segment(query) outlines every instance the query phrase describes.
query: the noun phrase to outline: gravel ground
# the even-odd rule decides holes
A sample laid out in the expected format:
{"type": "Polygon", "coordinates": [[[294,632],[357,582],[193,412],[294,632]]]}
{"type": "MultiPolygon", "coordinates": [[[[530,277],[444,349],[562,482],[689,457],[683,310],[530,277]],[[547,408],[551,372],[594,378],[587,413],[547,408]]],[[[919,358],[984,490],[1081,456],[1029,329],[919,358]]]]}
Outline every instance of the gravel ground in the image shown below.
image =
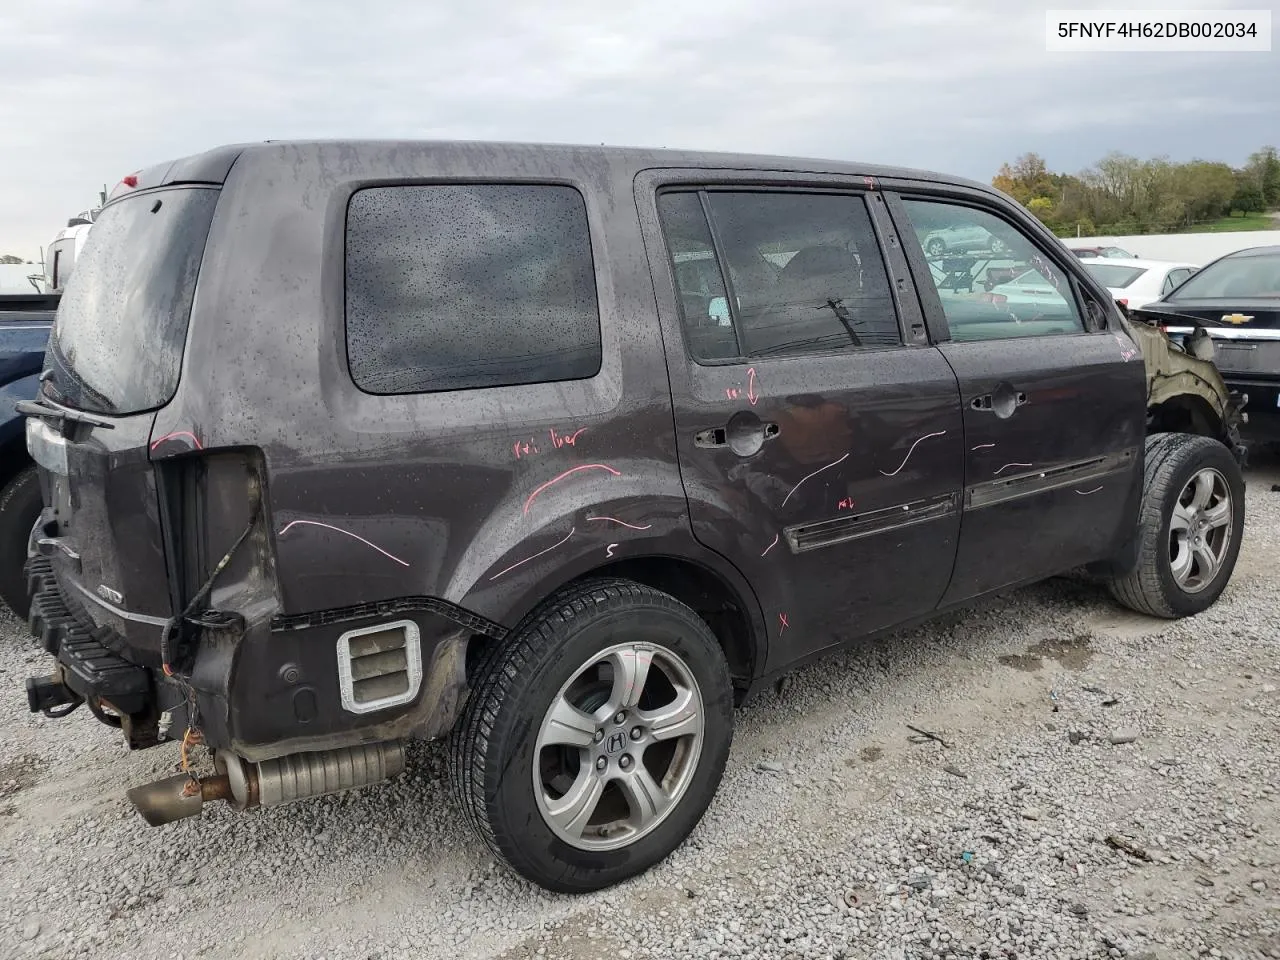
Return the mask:
{"type": "Polygon", "coordinates": [[[1061,578],[806,669],[739,711],[734,751],[719,796],[687,845],[646,875],[602,893],[574,898],[545,894],[506,873],[469,834],[447,800],[443,751],[433,743],[414,748],[406,776],[379,788],[241,816],[215,805],[201,819],[150,830],[125,803],[124,788],[170,772],[176,748],[128,754],[115,734],[84,714],[54,722],[27,713],[21,679],[43,668],[18,623],[0,622],[0,957],[30,957],[571,958],[777,957],[781,958],[1280,957],[1280,576],[1279,468],[1272,462],[1249,474],[1247,535],[1235,578],[1218,606],[1198,618],[1170,624],[1122,612],[1088,583],[1061,578]],[[913,742],[907,724],[940,734],[947,742],[913,742]],[[1107,845],[1113,835],[1149,860],[1107,845]]]}

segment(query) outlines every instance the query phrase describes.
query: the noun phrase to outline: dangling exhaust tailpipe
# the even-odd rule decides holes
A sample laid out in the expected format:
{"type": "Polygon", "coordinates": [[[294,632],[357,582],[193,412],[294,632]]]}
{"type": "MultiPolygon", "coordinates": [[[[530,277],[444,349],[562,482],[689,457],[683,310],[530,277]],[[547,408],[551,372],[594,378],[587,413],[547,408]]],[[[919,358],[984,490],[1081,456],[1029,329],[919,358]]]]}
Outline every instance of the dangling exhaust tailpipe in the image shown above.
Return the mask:
{"type": "Polygon", "coordinates": [[[374,784],[391,778],[404,771],[404,741],[397,740],[326,751],[294,754],[261,762],[248,762],[228,751],[218,751],[215,757],[217,775],[198,780],[186,775],[179,775],[130,789],[126,795],[149,825],[158,826],[199,814],[207,800],[226,800],[239,810],[260,806],[272,806],[374,784]]]}

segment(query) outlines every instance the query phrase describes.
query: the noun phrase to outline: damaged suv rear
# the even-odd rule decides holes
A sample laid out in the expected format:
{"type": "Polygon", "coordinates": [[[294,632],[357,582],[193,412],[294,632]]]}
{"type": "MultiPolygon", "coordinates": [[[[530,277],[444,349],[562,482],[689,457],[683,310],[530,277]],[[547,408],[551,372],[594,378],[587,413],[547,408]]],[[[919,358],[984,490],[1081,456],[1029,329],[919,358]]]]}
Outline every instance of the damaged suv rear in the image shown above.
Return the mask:
{"type": "Polygon", "coordinates": [[[800,662],[1077,565],[1101,570],[1123,603],[1169,618],[1206,610],[1228,584],[1243,529],[1243,485],[1237,460],[1239,407],[1208,360],[1172,346],[1158,328],[1126,320],[1101,286],[1025,211],[985,186],[914,171],[790,159],[528,145],[348,142],[224,147],[125,177],[102,210],[57,313],[37,400],[21,405],[45,500],[27,552],[32,628],[55,667],[26,683],[30,709],[59,717],[83,705],[136,749],[179,740],[183,772],[128,793],[152,825],[196,814],[212,799],[260,807],[376,783],[401,771],[408,739],[451,736],[453,790],[478,835],[521,874],[554,890],[592,890],[647,869],[685,839],[712,800],[730,749],[733,706],[800,662]],[[946,291],[924,238],[955,215],[981,226],[974,241],[1050,282],[1016,311],[971,289],[946,291]]]}

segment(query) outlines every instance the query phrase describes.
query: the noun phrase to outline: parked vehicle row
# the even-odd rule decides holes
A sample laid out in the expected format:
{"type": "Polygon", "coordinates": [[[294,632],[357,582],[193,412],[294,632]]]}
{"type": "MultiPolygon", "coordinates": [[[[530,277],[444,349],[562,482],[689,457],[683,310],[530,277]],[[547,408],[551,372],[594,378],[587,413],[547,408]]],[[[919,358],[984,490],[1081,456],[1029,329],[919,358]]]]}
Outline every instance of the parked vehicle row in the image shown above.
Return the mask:
{"type": "Polygon", "coordinates": [[[1089,259],[1085,264],[1086,269],[1108,288],[1118,302],[1129,309],[1138,309],[1149,303],[1167,295],[1197,271],[1197,265],[1183,262],[1112,258],[1089,259]]]}
{"type": "Polygon", "coordinates": [[[1248,397],[1249,437],[1260,442],[1280,443],[1280,245],[1243,249],[1216,259],[1158,301],[1148,304],[1146,310],[1166,324],[1171,334],[1181,338],[1192,334],[1196,326],[1205,327],[1213,343],[1215,361],[1232,389],[1248,397]]]}
{"type": "Polygon", "coordinates": [[[31,533],[31,622],[51,669],[26,681],[30,709],[59,716],[83,704],[138,749],[177,739],[213,749],[217,775],[185,774],[129,791],[144,818],[155,825],[198,813],[209,799],[261,807],[381,781],[402,769],[406,738],[450,736],[454,793],[478,836],[519,873],[554,890],[592,890],[643,871],[684,841],[714,796],[732,740],[733,705],[799,663],[1015,586],[1087,564],[1126,606],[1174,618],[1209,608],[1230,579],[1245,519],[1235,400],[1211,363],[1149,325],[1129,322],[1103,285],[1025,210],[983,184],[889,168],[810,160],[512,144],[296,142],[225,147],[142,171],[111,194],[60,304],[37,400],[21,404],[47,505],[31,533]],[[1034,269],[1050,290],[1010,310],[973,254],[1034,269]],[[964,256],[932,256],[930,238],[987,235],[964,256]]]}
{"type": "Polygon", "coordinates": [[[23,572],[29,535],[42,507],[41,492],[35,466],[27,451],[23,416],[14,408],[18,402],[35,398],[44,356],[59,296],[33,293],[21,295],[0,295],[0,599],[22,618],[27,616],[29,602],[26,579],[23,572]]]}

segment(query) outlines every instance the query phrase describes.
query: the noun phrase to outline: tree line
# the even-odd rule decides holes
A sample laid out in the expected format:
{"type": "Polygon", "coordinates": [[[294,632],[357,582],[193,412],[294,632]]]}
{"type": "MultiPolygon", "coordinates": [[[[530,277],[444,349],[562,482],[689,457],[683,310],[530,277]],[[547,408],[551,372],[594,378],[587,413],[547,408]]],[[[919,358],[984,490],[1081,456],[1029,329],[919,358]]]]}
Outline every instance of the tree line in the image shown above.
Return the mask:
{"type": "Polygon", "coordinates": [[[1201,160],[1175,164],[1166,158],[1140,159],[1114,151],[1091,167],[1075,175],[1050,172],[1043,158],[1032,152],[1002,165],[991,184],[1018,200],[1059,236],[1123,235],[1179,231],[1203,222],[1239,214],[1245,216],[1280,206],[1280,157],[1275,146],[1267,146],[1250,155],[1243,167],[1235,168],[1225,163],[1201,160]]]}

